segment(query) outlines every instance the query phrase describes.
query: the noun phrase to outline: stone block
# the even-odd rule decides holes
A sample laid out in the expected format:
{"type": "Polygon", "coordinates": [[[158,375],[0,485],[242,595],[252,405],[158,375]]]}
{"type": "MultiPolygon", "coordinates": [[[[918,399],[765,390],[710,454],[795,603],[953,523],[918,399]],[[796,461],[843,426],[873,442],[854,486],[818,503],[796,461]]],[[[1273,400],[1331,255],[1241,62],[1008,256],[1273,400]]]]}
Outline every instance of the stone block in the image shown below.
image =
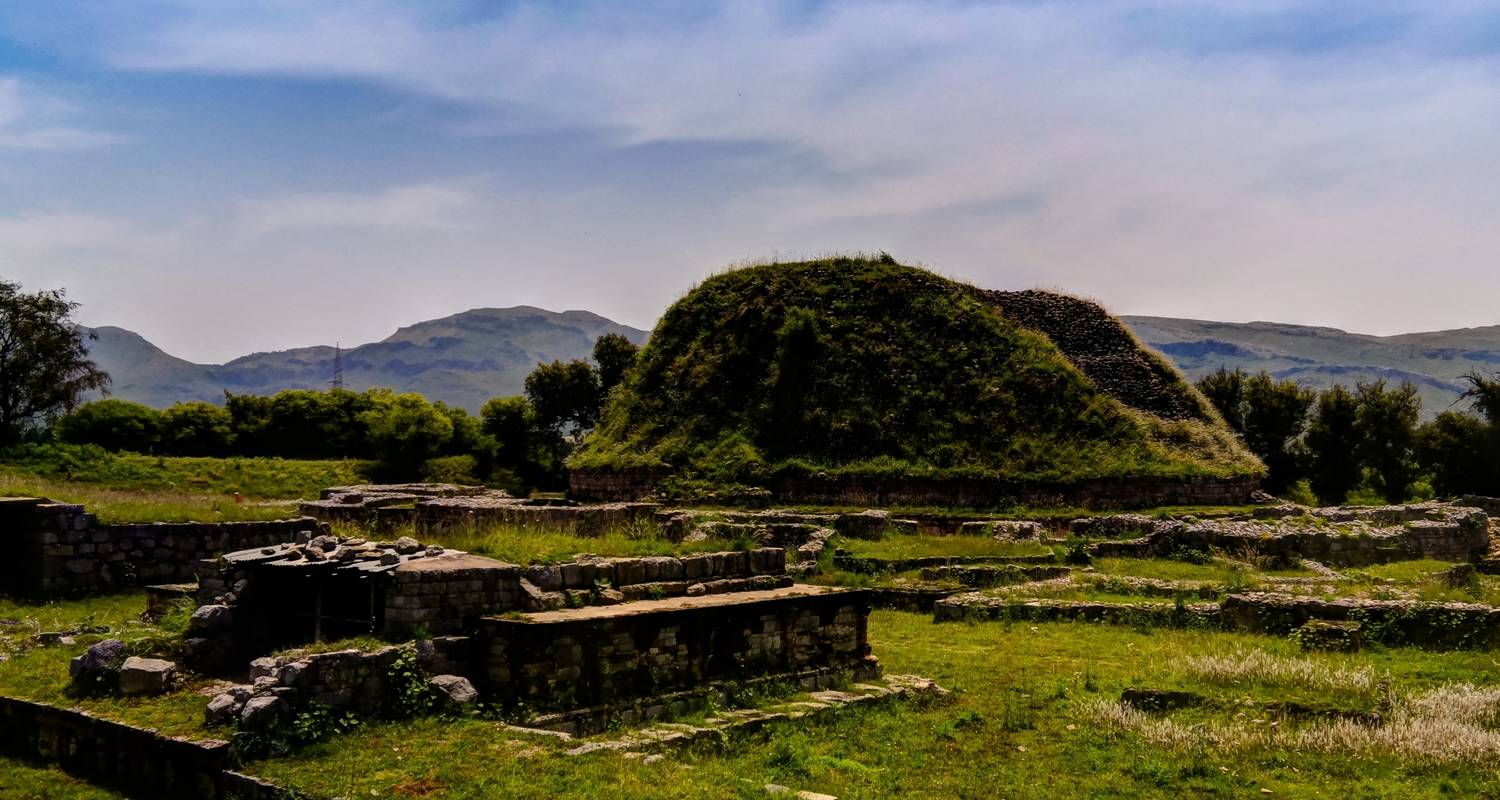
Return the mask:
{"type": "Polygon", "coordinates": [[[124,661],[119,674],[118,683],[120,693],[127,696],[152,696],[166,693],[173,688],[176,675],[176,665],[171,661],[150,658],[130,657],[124,661]]]}

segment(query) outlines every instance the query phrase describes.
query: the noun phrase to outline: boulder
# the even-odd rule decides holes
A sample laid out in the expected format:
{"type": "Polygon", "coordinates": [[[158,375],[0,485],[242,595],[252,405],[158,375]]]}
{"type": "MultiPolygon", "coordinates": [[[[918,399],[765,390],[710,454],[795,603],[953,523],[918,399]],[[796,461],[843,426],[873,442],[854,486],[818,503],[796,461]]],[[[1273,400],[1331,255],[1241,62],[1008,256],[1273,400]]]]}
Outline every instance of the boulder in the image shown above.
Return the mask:
{"type": "Polygon", "coordinates": [[[707,588],[702,582],[698,583],[693,583],[686,588],[686,595],[692,597],[704,596],[708,593],[707,588]]]}
{"type": "Polygon", "coordinates": [[[254,731],[266,731],[276,726],[289,710],[285,701],[275,696],[256,696],[246,702],[240,714],[241,725],[244,729],[254,731]]]}
{"type": "Polygon", "coordinates": [[[318,550],[327,553],[336,550],[339,544],[336,537],[328,535],[320,535],[311,539],[307,544],[307,549],[318,550]]]}
{"type": "Polygon", "coordinates": [[[603,605],[616,605],[625,602],[625,597],[623,593],[615,589],[605,589],[598,592],[597,597],[598,604],[603,605]]]}
{"type": "Polygon", "coordinates": [[[120,693],[127,696],[145,695],[150,696],[162,694],[171,690],[175,681],[176,666],[173,662],[161,659],[130,657],[124,661],[119,674],[118,683],[120,693]]]}
{"type": "Polygon", "coordinates": [[[419,542],[411,537],[404,536],[397,539],[392,546],[398,554],[408,555],[416,552],[422,548],[419,542]]]}
{"type": "Polygon", "coordinates": [[[89,647],[87,651],[70,662],[69,671],[74,687],[85,692],[114,692],[118,687],[118,673],[127,658],[126,647],[120,640],[111,639],[99,642],[89,647]]]}
{"type": "Polygon", "coordinates": [[[885,534],[890,522],[890,511],[871,509],[862,512],[849,514],[841,514],[834,520],[834,529],[844,536],[861,539],[879,539],[885,534]]]}
{"type": "Polygon", "coordinates": [[[233,611],[229,606],[216,604],[202,606],[193,612],[190,618],[188,627],[189,633],[206,634],[215,634],[231,628],[233,624],[233,611]]]}
{"type": "Polygon", "coordinates": [[[233,694],[225,693],[216,696],[209,702],[205,709],[205,725],[211,727],[222,724],[226,724],[240,715],[245,704],[244,700],[237,699],[233,694]]]}
{"type": "Polygon", "coordinates": [[[459,709],[473,705],[478,700],[478,693],[468,679],[460,676],[452,675],[436,675],[429,680],[429,684],[438,695],[440,703],[448,709],[459,709]]]}

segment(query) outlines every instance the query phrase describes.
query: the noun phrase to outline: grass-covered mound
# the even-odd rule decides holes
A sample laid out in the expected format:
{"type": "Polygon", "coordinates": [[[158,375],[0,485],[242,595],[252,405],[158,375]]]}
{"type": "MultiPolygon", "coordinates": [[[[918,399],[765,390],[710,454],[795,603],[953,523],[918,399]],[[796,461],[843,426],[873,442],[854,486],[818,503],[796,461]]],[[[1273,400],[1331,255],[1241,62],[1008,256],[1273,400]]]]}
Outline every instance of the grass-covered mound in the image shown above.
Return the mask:
{"type": "Polygon", "coordinates": [[[1069,327],[1056,309],[1029,296],[1027,314],[1006,312],[1005,297],[883,258],[841,258],[740,268],[709,278],[666,311],[624,384],[616,390],[596,431],[575,454],[569,466],[586,469],[660,468],[681,477],[754,484],[779,476],[802,473],[979,477],[1056,482],[1123,476],[1244,476],[1262,470],[1197,392],[1164,362],[1099,320],[1120,325],[1093,305],[1079,324],[1106,331],[1108,342],[1091,344],[1066,338],[1069,327]],[[1077,364],[1047,334],[1065,341],[1077,364]]]}

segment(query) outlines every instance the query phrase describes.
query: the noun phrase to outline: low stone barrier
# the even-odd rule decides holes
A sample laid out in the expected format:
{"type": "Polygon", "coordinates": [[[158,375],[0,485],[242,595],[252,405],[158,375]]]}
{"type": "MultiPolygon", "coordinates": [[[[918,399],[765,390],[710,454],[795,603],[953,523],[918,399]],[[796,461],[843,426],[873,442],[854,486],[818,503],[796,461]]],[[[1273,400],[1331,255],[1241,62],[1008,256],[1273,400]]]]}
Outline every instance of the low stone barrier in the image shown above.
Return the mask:
{"type": "Polygon", "coordinates": [[[121,587],[193,580],[196,562],[238,549],[267,546],[293,541],[299,533],[319,531],[319,523],[310,517],[262,522],[110,524],[102,524],[81,505],[57,503],[38,498],[12,498],[0,505],[0,528],[8,540],[8,555],[0,565],[0,591],[20,595],[43,596],[78,595],[110,591],[121,587]]]}
{"type": "Polygon", "coordinates": [[[941,556],[894,559],[856,556],[847,550],[835,550],[834,565],[837,569],[860,574],[890,574],[922,569],[950,566],[992,565],[1034,565],[1057,564],[1056,556],[1049,553],[1020,556],[941,556]]]}
{"type": "Polygon", "coordinates": [[[1132,540],[1100,542],[1088,546],[1090,554],[1097,557],[1171,557],[1181,551],[1251,553],[1290,564],[1304,558],[1341,566],[1356,566],[1400,560],[1425,558],[1456,561],[1478,561],[1489,548],[1489,515],[1476,508],[1425,504],[1421,505],[1367,508],[1338,508],[1305,510],[1312,520],[1304,522],[1289,516],[1202,521],[1150,520],[1138,517],[1101,518],[1090,522],[1087,531],[1138,530],[1150,522],[1147,535],[1132,540]]]}
{"type": "Polygon", "coordinates": [[[943,566],[924,568],[921,573],[922,580],[940,582],[954,582],[966,586],[980,588],[1051,579],[1070,575],[1072,570],[1065,566],[1032,566],[1005,565],[1001,566],[943,566]]]}
{"type": "MultiPolygon", "coordinates": [[[[1070,505],[1103,508],[1141,508],[1172,505],[1242,505],[1248,503],[1259,482],[1253,478],[1125,478],[1095,479],[1062,484],[988,479],[956,479],[854,475],[837,476],[787,476],[772,480],[767,487],[777,502],[799,505],[863,506],[900,506],[998,508],[1017,505],[1050,506],[1070,505]]],[[[642,499],[651,496],[668,473],[662,470],[574,470],[569,473],[571,496],[593,501],[642,499]]]]}
{"type": "Polygon", "coordinates": [[[478,632],[486,653],[485,692],[501,704],[545,711],[611,705],[682,689],[697,689],[707,682],[795,674],[811,669],[845,670],[858,676],[875,674],[877,662],[870,656],[866,630],[871,597],[865,591],[798,586],[777,590],[658,601],[484,619],[478,632]]]}
{"type": "Polygon", "coordinates": [[[134,797],[198,800],[228,797],[221,791],[222,775],[229,762],[229,743],[220,740],[194,741],[163,736],[154,731],[106,720],[78,711],[26,700],[0,697],[0,751],[16,757],[41,760],[95,783],[116,788],[134,797]]]}
{"type": "Polygon", "coordinates": [[[1500,645],[1500,608],[1467,603],[1430,603],[1400,600],[1328,599],[1272,593],[1246,593],[1227,596],[1222,603],[1222,614],[1226,628],[1285,636],[1314,620],[1351,621],[1361,623],[1363,639],[1390,645],[1407,645],[1439,649],[1487,648],[1500,645]]]}

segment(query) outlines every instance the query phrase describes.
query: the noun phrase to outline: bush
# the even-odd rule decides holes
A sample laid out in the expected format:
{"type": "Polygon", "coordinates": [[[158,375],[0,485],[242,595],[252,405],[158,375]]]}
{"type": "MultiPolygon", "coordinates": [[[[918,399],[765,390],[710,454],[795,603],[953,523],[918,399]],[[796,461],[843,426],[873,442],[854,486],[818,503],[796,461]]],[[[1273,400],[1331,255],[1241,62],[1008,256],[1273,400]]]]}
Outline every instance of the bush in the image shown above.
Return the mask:
{"type": "Polygon", "coordinates": [[[223,456],[228,454],[233,439],[232,418],[227,410],[205,402],[196,401],[176,404],[162,412],[160,443],[162,452],[182,456],[223,456]]]}
{"type": "Polygon", "coordinates": [[[84,404],[59,420],[54,430],[56,437],[62,442],[81,445],[94,444],[111,451],[152,452],[158,443],[163,425],[162,413],[142,404],[118,399],[105,399],[84,404]]]}

